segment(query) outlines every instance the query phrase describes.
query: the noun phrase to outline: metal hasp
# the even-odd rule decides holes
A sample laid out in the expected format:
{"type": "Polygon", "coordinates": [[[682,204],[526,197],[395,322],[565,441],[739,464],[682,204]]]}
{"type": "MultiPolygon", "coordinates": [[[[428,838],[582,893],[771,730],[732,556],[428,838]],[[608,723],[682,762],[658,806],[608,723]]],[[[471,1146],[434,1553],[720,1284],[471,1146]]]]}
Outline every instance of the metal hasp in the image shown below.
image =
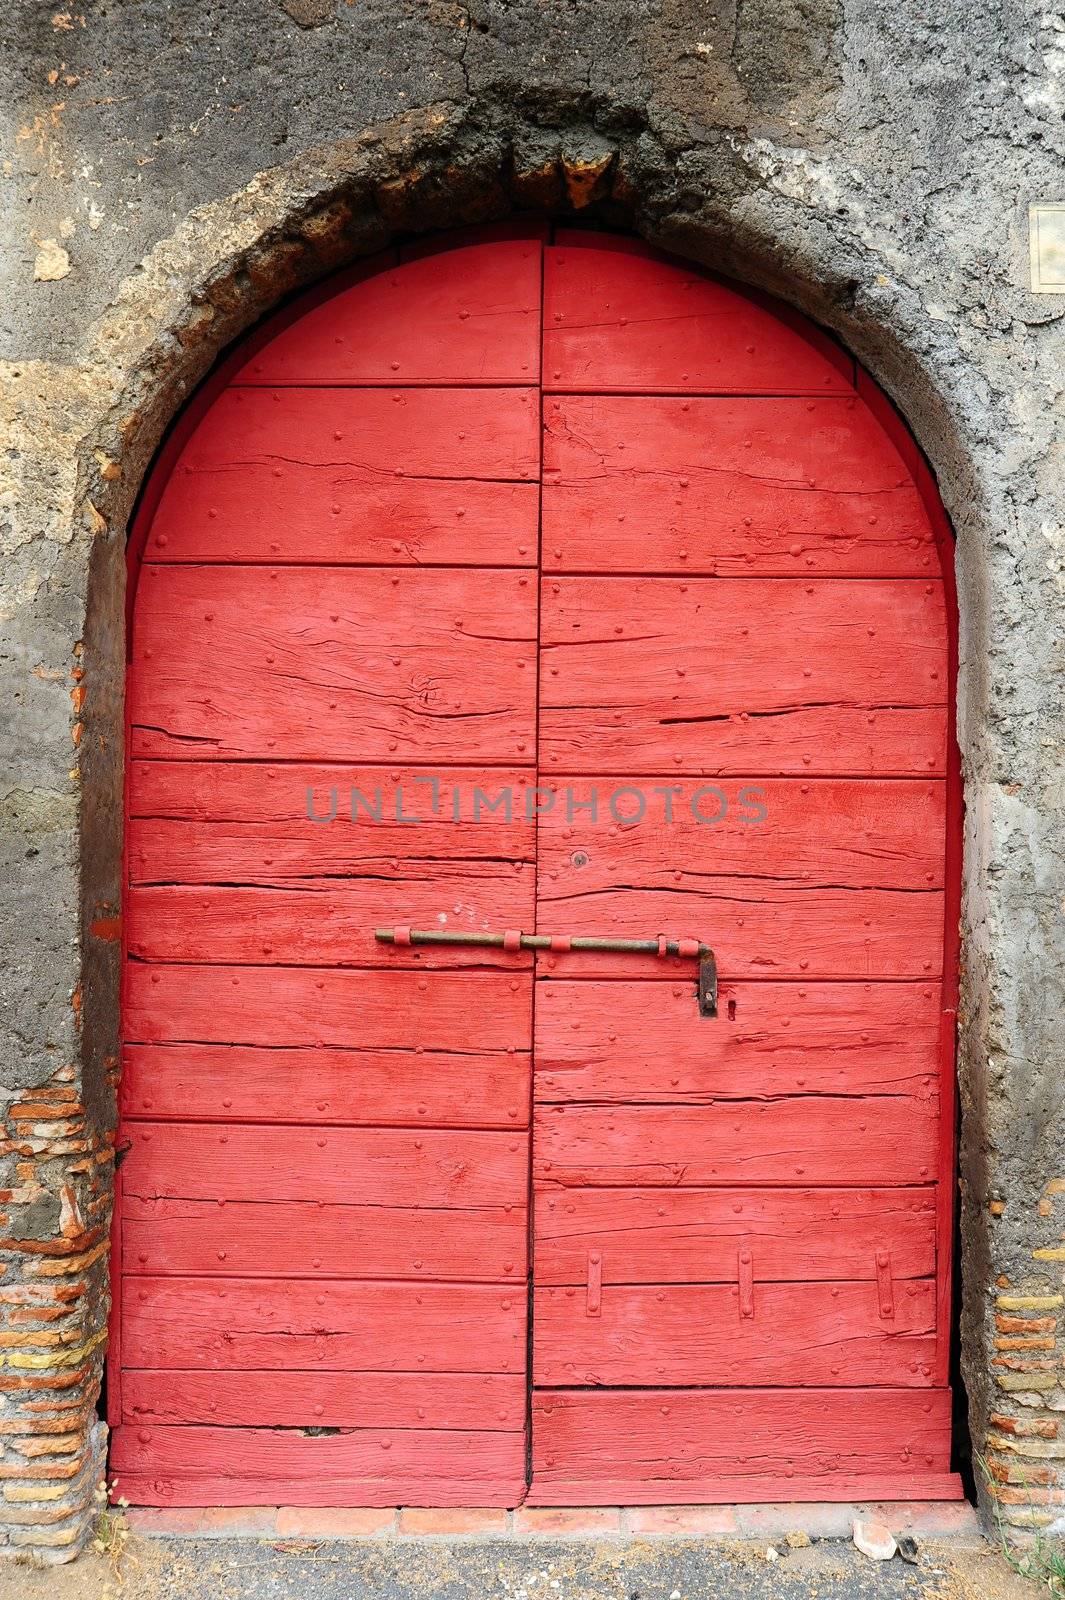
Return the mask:
{"type": "Polygon", "coordinates": [[[700,946],[698,982],[698,1001],[700,1016],[715,1018],[718,1013],[718,975],[715,956],[712,948],[700,946]]]}
{"type": "Polygon", "coordinates": [[[560,953],[572,951],[648,954],[663,958],[670,956],[698,959],[698,1003],[700,1016],[714,1018],[718,1013],[718,975],[714,951],[710,946],[695,939],[669,939],[664,936],[648,939],[537,934],[525,933],[519,930],[507,930],[501,933],[470,933],[436,929],[418,930],[403,926],[375,929],[375,939],[379,942],[403,947],[418,944],[444,946],[481,946],[514,951],[525,950],[542,950],[560,953]]]}

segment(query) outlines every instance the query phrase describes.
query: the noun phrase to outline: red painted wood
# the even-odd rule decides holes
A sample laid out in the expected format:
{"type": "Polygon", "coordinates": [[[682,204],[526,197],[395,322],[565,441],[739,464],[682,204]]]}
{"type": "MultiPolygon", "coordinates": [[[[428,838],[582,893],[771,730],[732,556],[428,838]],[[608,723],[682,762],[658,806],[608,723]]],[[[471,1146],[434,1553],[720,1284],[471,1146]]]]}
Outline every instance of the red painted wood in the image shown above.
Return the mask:
{"type": "Polygon", "coordinates": [[[579,1440],[555,1437],[538,1398],[531,1500],[540,1503],[958,1492],[948,1464],[949,1235],[954,1094],[942,1010],[951,1008],[957,953],[958,849],[950,537],[925,463],[881,397],[823,334],[765,300],[615,239],[549,249],[541,661],[534,587],[540,236],[360,269],[298,301],[238,354],[176,433],[142,503],[130,593],[137,593],[131,731],[118,1458],[129,1455],[133,1499],[179,1502],[513,1503],[522,1494],[527,1226],[536,1229],[538,1370],[568,1387],[567,1403],[600,1400],[647,1407],[580,1414],[579,1440]],[[373,924],[648,934],[709,938],[722,964],[721,1017],[697,1018],[692,962],[550,956],[538,962],[534,1215],[528,1218],[531,977],[526,956],[380,949],[373,924]],[[701,776],[763,784],[770,812],[759,826],[650,820],[640,826],[564,811],[593,786],[679,785],[688,795],[701,776]],[[445,764],[444,807],[414,827],[386,813],[379,820],[309,822],[306,784],[391,791],[445,764]],[[559,782],[553,811],[455,825],[445,808],[478,780],[559,782]],[[714,1391],[662,1385],[781,1382],[790,1389],[743,1391],[739,1430],[714,1414],[714,1391]],[[905,1391],[925,1386],[936,1415],[914,1424],[905,1391]],[[893,1316],[880,1302],[878,1252],[890,1255],[893,1316]],[[573,1383],[648,1386],[581,1397],[573,1383]],[[655,1430],[679,1403],[668,1457],[655,1430]],[[753,1315],[739,1317],[740,1254],[753,1315]]]}
{"type": "MultiPolygon", "coordinates": [[[[915,1501],[963,1501],[967,1495],[958,1473],[923,1474],[915,1472],[906,1460],[901,1462],[899,1472],[892,1475],[835,1472],[830,1478],[804,1477],[790,1468],[758,1477],[746,1474],[732,1477],[719,1476],[685,1481],[682,1493],[669,1488],[675,1479],[660,1480],[650,1475],[641,1481],[599,1478],[595,1480],[560,1482],[554,1478],[543,1487],[539,1476],[535,1476],[522,1503],[531,1507],[581,1507],[589,1505],[673,1505],[680,1499],[686,1504],[721,1505],[772,1503],[783,1493],[787,1503],[818,1502],[833,1503],[915,1501]]],[[[736,1448],[747,1448],[745,1441],[736,1448]]]]}
{"type": "Polygon", "coordinates": [[[546,773],[682,773],[930,775],[943,772],[947,670],[942,585],[908,580],[795,580],[560,577],[543,583],[540,757],[546,773]]]}
{"type": "MultiPolygon", "coordinates": [[[[960,962],[960,932],[964,801],[956,721],[956,696],[952,696],[948,705],[947,760],[947,816],[945,834],[945,872],[943,1004],[944,1048],[941,1075],[941,1134],[937,1277],[940,1314],[938,1330],[937,1379],[947,1384],[951,1359],[951,1326],[950,1315],[954,1237],[955,1172],[957,1165],[957,1015],[960,962]]],[[[903,419],[885,395],[864,372],[857,373],[858,394],[903,455],[907,457],[936,538],[946,598],[948,626],[948,673],[951,684],[957,681],[959,643],[954,537],[932,472],[903,419]]]]}
{"type": "Polygon", "coordinates": [[[131,687],[132,755],[196,759],[267,758],[444,761],[531,761],[535,706],[536,597],[534,580],[511,571],[432,571],[360,569],[356,583],[348,569],[333,567],[230,567],[146,567],[142,575],[131,687]]]}
{"type": "Polygon", "coordinates": [[[541,246],[537,240],[513,240],[452,249],[369,276],[309,312],[254,353],[237,379],[244,384],[496,384],[535,383],[539,375],[539,337],[541,246]]]}
{"type": "Polygon", "coordinates": [[[129,968],[124,1036],[134,1043],[231,1043],[271,1046],[301,1045],[372,1049],[446,1049],[460,1039],[466,1051],[529,1049],[531,985],[527,975],[345,971],[322,969],[162,966],[134,963],[129,968]]]}
{"type": "Polygon", "coordinates": [[[531,566],[536,562],[539,446],[537,390],[231,388],[222,392],[185,445],[164,490],[147,539],[147,556],[153,563],[364,563],[387,565],[531,566]]]}
{"type": "Polygon", "coordinates": [[[505,1131],[280,1126],[255,1124],[157,1124],[134,1122],[124,1129],[129,1151],[123,1164],[126,1195],[187,1199],[301,1201],[342,1205],[365,1202],[383,1206],[465,1208],[525,1205],[527,1142],[525,1134],[505,1131]]]}
{"type": "Polygon", "coordinates": [[[820,398],[664,398],[570,395],[545,403],[543,518],[544,567],[549,572],[645,573],[651,571],[749,576],[939,577],[934,534],[919,493],[900,455],[866,408],[851,395],[820,398]]]}
{"type": "Polygon", "coordinates": [[[470,929],[532,924],[533,825],[523,809],[528,776],[519,769],[466,769],[430,776],[395,769],[293,764],[135,761],[132,768],[128,849],[131,890],[126,911],[134,953],[164,959],[260,960],[285,947],[287,937],[314,960],[380,965],[516,964],[510,955],[382,946],[372,940],[373,926],[412,920],[470,929]],[[191,895],[173,884],[285,886],[281,894],[191,895]],[[486,807],[508,791],[514,796],[510,820],[486,807]],[[250,907],[253,919],[243,920],[236,904],[250,907]],[[167,885],[146,896],[139,885],[167,885]]]}
{"type": "Polygon", "coordinates": [[[556,1105],[537,1108],[534,1123],[534,1174],[539,1181],[575,1186],[661,1185],[671,1187],[729,1183],[919,1184],[931,1181],[937,1170],[937,1103],[923,1098],[858,1099],[825,1095],[692,1106],[635,1105],[615,1106],[556,1105]]]}
{"type": "Polygon", "coordinates": [[[396,1372],[347,1373],[289,1370],[280,1384],[275,1373],[229,1371],[221,1385],[213,1372],[134,1370],[127,1373],[124,1421],[144,1425],[210,1425],[232,1427],[312,1427],[521,1431],[525,1421],[526,1387],[521,1374],[396,1372]]]}
{"type": "Polygon", "coordinates": [[[446,864],[413,858],[394,871],[390,861],[379,862],[379,875],[348,881],[325,879],[300,888],[288,882],[275,887],[182,887],[171,885],[131,889],[127,901],[130,951],[139,958],[156,961],[260,963],[280,954],[288,963],[404,967],[529,965],[529,956],[516,964],[507,954],[470,949],[398,949],[375,942],[374,927],[400,924],[445,927],[453,931],[474,932],[531,926],[534,901],[534,870],[531,863],[515,871],[511,862],[446,864]]]}
{"type": "Polygon", "coordinates": [[[621,873],[625,881],[648,886],[651,875],[671,866],[689,880],[742,880],[756,862],[758,877],[801,885],[803,891],[835,886],[933,891],[943,888],[944,787],[941,781],[827,779],[813,782],[791,779],[734,778],[720,785],[666,772],[650,781],[632,773],[602,785],[601,780],[576,779],[564,785],[539,821],[538,863],[548,876],[568,868],[566,888],[556,888],[554,878],[546,894],[603,893],[621,873]],[[571,865],[575,839],[590,858],[583,866],[571,865]]]}
{"type": "Polygon", "coordinates": [[[721,1189],[567,1189],[563,1194],[545,1188],[537,1197],[535,1209],[535,1277],[538,1285],[581,1285],[590,1251],[599,1255],[603,1284],[737,1283],[737,1252],[749,1247],[758,1282],[873,1281],[876,1252],[890,1239],[893,1275],[898,1280],[929,1277],[935,1272],[935,1189],[721,1189]]]}
{"type": "Polygon", "coordinates": [[[193,1114],[208,1121],[290,1122],[295,1111],[304,1125],[341,1124],[448,1127],[525,1127],[528,1121],[530,1063],[528,1051],[506,1050],[449,1051],[432,1045],[404,1047],[398,1042],[391,1046],[357,1049],[191,1044],[125,1045],[120,1103],[124,1117],[186,1120],[193,1114]]]}
{"type": "Polygon", "coordinates": [[[476,1206],[466,1202],[433,1204],[433,1182],[416,1169],[411,1185],[418,1181],[414,1202],[391,1205],[376,1199],[357,1161],[352,1162],[348,1203],[244,1201],[149,1199],[126,1198],[124,1237],[129,1272],[158,1275],[265,1276],[341,1278],[524,1282],[528,1222],[523,1188],[524,1161],[508,1203],[476,1206]]]}
{"type": "MultiPolygon", "coordinates": [[[[951,1297],[955,1241],[954,1237],[955,1173],[957,1162],[957,1012],[952,1009],[943,1011],[941,1019],[939,1088],[940,1092],[937,1227],[937,1329],[936,1382],[945,1386],[950,1379],[952,1311],[951,1297]]],[[[960,872],[960,855],[957,864],[960,872]]]]}
{"type": "MultiPolygon", "coordinates": [[[[705,278],[722,284],[756,307],[768,313],[775,322],[798,334],[805,343],[814,346],[828,363],[838,371],[849,387],[856,387],[859,377],[853,357],[828,333],[787,303],[752,286],[727,276],[697,266],[697,271],[705,278]]],[[[693,270],[692,262],[666,255],[633,236],[604,232],[587,226],[555,227],[552,242],[557,247],[569,249],[580,248],[624,254],[648,256],[659,261],[667,261],[688,271],[693,270]]]]}
{"type": "Polygon", "coordinates": [[[335,1436],[313,1437],[296,1430],[125,1426],[118,1428],[112,1438],[111,1468],[116,1478],[115,1492],[137,1504],[165,1506],[206,1505],[490,1505],[513,1506],[521,1501],[525,1485],[524,1433],[390,1428],[344,1431],[335,1436]]]}
{"type": "Polygon", "coordinates": [[[302,878],[358,870],[360,863],[410,855],[464,859],[534,861],[534,825],[517,793],[531,775],[521,768],[455,768],[428,775],[413,767],[258,762],[136,761],[130,763],[130,817],[134,843],[129,853],[131,882],[230,882],[234,864],[245,874],[256,862],[270,867],[271,879],[281,875],[302,878]],[[504,812],[487,807],[509,788],[514,794],[509,823],[504,812]],[[334,825],[309,820],[308,811],[322,819],[336,812],[334,825]],[[152,826],[138,827],[139,819],[149,819],[152,826]],[[436,776],[437,788],[425,779],[436,776]]]}
{"type": "Polygon", "coordinates": [[[581,390],[650,393],[661,391],[780,394],[836,392],[850,390],[848,364],[826,349],[828,342],[811,330],[804,336],[745,295],[691,266],[642,250],[617,251],[555,246],[544,251],[544,390],[581,390]]]}
{"type": "Polygon", "coordinates": [[[933,1280],[911,1281],[899,1295],[894,1319],[879,1318],[876,1283],[788,1284],[759,1282],[758,1245],[753,1240],[753,1315],[742,1317],[737,1285],[632,1285],[604,1287],[599,1315],[588,1318],[580,1288],[545,1288],[536,1292],[533,1314],[535,1332],[533,1382],[540,1386],[795,1385],[930,1386],[934,1361],[935,1297],[933,1280]]]}
{"type": "Polygon", "coordinates": [[[125,1202],[120,1168],[116,1165],[114,1169],[113,1207],[109,1230],[108,1281],[110,1305],[107,1327],[108,1336],[105,1351],[106,1382],[102,1396],[108,1427],[113,1430],[122,1420],[125,1400],[125,1376],[123,1362],[122,1323],[120,1308],[124,1266],[122,1246],[122,1230],[125,1202]]]}
{"type": "Polygon", "coordinates": [[[627,872],[646,872],[654,860],[662,868],[661,830],[665,824],[674,847],[669,858],[683,868],[690,860],[703,877],[743,878],[756,852],[760,875],[810,887],[901,888],[930,892],[942,889],[943,873],[941,842],[944,805],[943,783],[937,780],[735,779],[716,784],[665,772],[658,787],[636,776],[616,779],[603,796],[591,780],[575,778],[556,797],[556,806],[540,820],[547,853],[539,858],[553,868],[559,862],[566,839],[579,832],[596,854],[581,870],[604,888],[619,861],[627,872]]]}
{"type": "Polygon", "coordinates": [[[523,1287],[473,1285],[325,1281],[310,1291],[303,1280],[171,1278],[127,1278],[123,1286],[127,1366],[134,1367],[234,1370],[408,1371],[522,1373],[525,1359],[525,1298],[523,1287]]]}
{"type": "MultiPolygon", "coordinates": [[[[686,895],[677,884],[628,892],[622,883],[598,896],[554,896],[541,874],[540,926],[553,929],[564,919],[567,932],[586,935],[602,932],[605,925],[621,936],[644,937],[667,928],[713,943],[723,973],[735,978],[855,979],[939,979],[942,943],[941,896],[905,890],[801,890],[797,887],[737,878],[711,888],[701,885],[686,895]]],[[[606,975],[627,979],[669,979],[694,991],[694,964],[691,960],[575,953],[537,957],[540,969],[546,976],[606,975]]]]}
{"type": "MultiPolygon", "coordinates": [[[[218,398],[254,351],[272,340],[281,329],[292,324],[309,309],[323,303],[340,290],[397,262],[396,251],[385,249],[304,292],[266,320],[256,333],[252,334],[219,363],[212,377],[195,392],[174,422],[159,451],[154,466],[144,484],[135,511],[127,548],[127,582],[126,587],[127,659],[131,658],[139,579],[154,516],[184,448],[218,398]]],[[[128,723],[128,693],[126,713],[128,723]]]]}
{"type": "Polygon", "coordinates": [[[767,1389],[574,1393],[538,1392],[533,1397],[533,1485],[529,1503],[666,1504],[788,1498],[819,1500],[888,1496],[892,1487],[905,1497],[920,1493],[937,1498],[961,1498],[959,1479],[949,1474],[950,1398],[947,1391],[771,1388],[767,1389]]]}
{"type": "Polygon", "coordinates": [[[721,990],[719,1026],[694,1028],[692,983],[629,982],[561,981],[540,984],[536,998],[534,1095],[539,1102],[613,1103],[664,1102],[697,1104],[787,1096],[848,1095],[879,1099],[916,1097],[934,1104],[938,1097],[938,987],[910,984],[727,983],[721,990]]]}

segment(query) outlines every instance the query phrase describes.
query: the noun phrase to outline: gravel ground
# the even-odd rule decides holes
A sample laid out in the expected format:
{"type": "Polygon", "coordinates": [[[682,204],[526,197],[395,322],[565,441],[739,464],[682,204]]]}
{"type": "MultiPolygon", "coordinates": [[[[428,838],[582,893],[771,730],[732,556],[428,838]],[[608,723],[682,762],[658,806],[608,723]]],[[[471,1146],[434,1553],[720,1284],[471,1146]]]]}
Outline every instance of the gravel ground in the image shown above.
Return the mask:
{"type": "Polygon", "coordinates": [[[869,1562],[845,1542],[826,1541],[767,1560],[764,1544],[675,1539],[565,1542],[545,1539],[519,1545],[483,1540],[450,1540],[328,1542],[223,1540],[153,1540],[131,1537],[118,1563],[91,1551],[73,1565],[42,1570],[0,1562],[0,1595],[5,1600],[1037,1600],[1037,1588],[1017,1576],[990,1546],[974,1541],[922,1542],[919,1565],[869,1562]]]}

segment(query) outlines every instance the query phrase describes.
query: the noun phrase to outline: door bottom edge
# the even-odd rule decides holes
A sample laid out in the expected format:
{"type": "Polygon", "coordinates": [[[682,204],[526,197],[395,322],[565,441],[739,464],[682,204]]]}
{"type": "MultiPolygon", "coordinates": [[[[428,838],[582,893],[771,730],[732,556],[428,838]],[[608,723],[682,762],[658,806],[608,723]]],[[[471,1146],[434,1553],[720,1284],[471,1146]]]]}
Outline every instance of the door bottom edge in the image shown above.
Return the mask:
{"type": "Polygon", "coordinates": [[[771,1504],[865,1504],[871,1502],[913,1503],[930,1501],[957,1502],[966,1498],[960,1475],[951,1471],[907,1479],[874,1476],[864,1477],[758,1480],[729,1479],[676,1482],[662,1484],[574,1481],[540,1485],[533,1479],[524,1503],[529,1508],[680,1506],[729,1506],[771,1504]]]}

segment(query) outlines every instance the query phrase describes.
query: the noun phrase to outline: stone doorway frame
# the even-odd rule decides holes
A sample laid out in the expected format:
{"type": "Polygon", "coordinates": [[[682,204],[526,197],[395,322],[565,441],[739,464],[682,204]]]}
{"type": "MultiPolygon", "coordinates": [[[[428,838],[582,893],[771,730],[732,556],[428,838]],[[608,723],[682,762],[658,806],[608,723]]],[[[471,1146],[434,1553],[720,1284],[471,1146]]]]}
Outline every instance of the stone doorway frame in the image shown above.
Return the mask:
{"type": "MultiPolygon", "coordinates": [[[[956,533],[960,652],[958,724],[967,799],[961,915],[963,960],[960,1049],[960,1368],[968,1396],[970,1437],[985,1450],[995,1387],[991,1294],[1004,1277],[1030,1300],[1054,1298],[1032,1246],[1041,1225],[1021,1210],[1011,1232],[992,1237],[992,1218],[1007,1184],[1039,1199],[1037,1139],[989,1153],[989,1134],[1024,1096],[1025,1032],[1015,1004],[1031,962],[1003,926],[1036,898],[1027,855],[1004,849],[1017,823],[989,709],[995,615],[1014,606],[991,552],[1010,500],[963,354],[925,336],[909,305],[861,293],[860,249],[829,263],[813,238],[804,250],[774,210],[705,198],[683,214],[657,203],[655,174],[644,169],[638,136],[594,143],[489,134],[450,105],[415,113],[262,174],[237,194],[200,208],[150,254],[95,331],[95,355],[69,399],[63,428],[25,446],[58,451],[63,473],[53,492],[42,464],[39,478],[67,532],[70,611],[79,623],[69,674],[53,673],[53,698],[67,700],[69,787],[55,845],[41,868],[71,927],[65,962],[44,1012],[47,1049],[29,1053],[7,1112],[9,1140],[31,1120],[46,1130],[11,1200],[5,1288],[79,1287],[51,1325],[61,1339],[6,1371],[20,1381],[0,1391],[0,1408],[71,1442],[58,1471],[41,1472],[40,1457],[9,1450],[0,1524],[15,1545],[66,1560],[84,1543],[103,1463],[104,1430],[94,1423],[108,1308],[107,1233],[110,1221],[117,1061],[122,843],[125,541],[133,508],[167,428],[226,348],[286,296],[400,237],[501,219],[517,209],[581,215],[764,289],[834,331],[891,397],[930,460],[956,533]]],[[[1045,1382],[1029,1391],[1024,1373],[996,1402],[1049,1404],[1045,1382]]]]}

